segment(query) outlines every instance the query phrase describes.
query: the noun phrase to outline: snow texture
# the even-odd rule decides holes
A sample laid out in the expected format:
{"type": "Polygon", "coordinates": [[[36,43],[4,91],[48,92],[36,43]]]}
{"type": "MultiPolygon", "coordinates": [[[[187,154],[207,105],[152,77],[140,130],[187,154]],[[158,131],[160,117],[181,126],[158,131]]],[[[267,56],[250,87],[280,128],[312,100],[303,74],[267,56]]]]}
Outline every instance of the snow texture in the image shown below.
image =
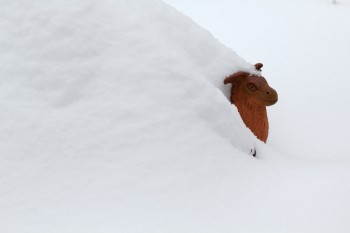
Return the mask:
{"type": "MultiPolygon", "coordinates": [[[[280,102],[268,109],[271,123],[271,136],[267,146],[258,141],[244,125],[236,109],[228,100],[230,87],[221,82],[228,75],[239,70],[253,72],[255,68],[178,10],[159,0],[34,0],[0,0],[0,189],[0,233],[74,233],[121,232],[126,233],[263,232],[270,233],[349,232],[350,201],[349,160],[344,154],[338,155],[346,147],[347,133],[332,134],[332,141],[309,137],[306,128],[301,135],[295,135],[300,127],[320,123],[327,129],[338,129],[330,123],[336,114],[329,113],[329,120],[314,118],[324,105],[328,97],[323,96],[323,102],[311,94],[310,104],[304,104],[301,96],[294,100],[292,91],[305,93],[305,89],[290,91],[294,74],[290,69],[288,78],[277,79],[289,65],[266,68],[263,73],[282,96],[280,102]],[[308,156],[311,152],[300,141],[307,137],[311,146],[326,143],[327,154],[308,156]],[[304,119],[301,113],[310,112],[310,105],[314,108],[314,116],[304,119]],[[258,148],[258,158],[253,158],[249,153],[252,148],[258,148]]],[[[313,84],[311,74],[316,73],[320,84],[329,79],[330,72],[338,63],[334,62],[320,72],[313,70],[303,84],[313,84]]],[[[337,87],[344,89],[346,63],[348,58],[343,58],[332,79],[339,78],[337,87]]],[[[255,43],[259,40],[278,51],[285,38],[281,36],[276,43],[264,41],[263,36],[257,36],[244,44],[255,43]]],[[[243,20],[235,23],[236,30],[225,30],[230,35],[244,29],[251,33],[265,35],[257,29],[245,26],[243,20]]],[[[251,0],[234,8],[237,16],[260,5],[251,0]]],[[[349,9],[346,4],[339,12],[330,12],[334,22],[349,9]]],[[[322,19],[318,18],[300,27],[306,34],[308,26],[322,19]]],[[[305,60],[304,73],[313,67],[312,61],[305,60]]],[[[349,35],[336,37],[346,45],[349,35]]],[[[348,112],[338,109],[337,113],[346,112],[337,120],[346,119],[348,112]]],[[[282,64],[281,58],[269,57],[266,61],[276,60],[282,64]]],[[[345,23],[339,23],[339,30],[346,31],[345,23]]],[[[312,89],[315,94],[322,89],[321,85],[312,89]]],[[[334,6],[322,6],[322,12],[334,6]]],[[[335,92],[335,86],[328,86],[328,90],[335,92]]],[[[302,48],[313,50],[317,45],[302,48]]],[[[350,98],[340,98],[343,104],[350,98]]],[[[302,43],[303,38],[299,38],[295,43],[302,43]]],[[[282,3],[273,9],[285,7],[282,3]]],[[[328,49],[319,40],[318,45],[328,49]]],[[[312,136],[323,133],[317,130],[312,136]]],[[[266,62],[254,58],[254,62],[266,62]]],[[[343,127],[350,130],[349,123],[343,127]]],[[[203,1],[203,10],[208,2],[203,1]]]]}

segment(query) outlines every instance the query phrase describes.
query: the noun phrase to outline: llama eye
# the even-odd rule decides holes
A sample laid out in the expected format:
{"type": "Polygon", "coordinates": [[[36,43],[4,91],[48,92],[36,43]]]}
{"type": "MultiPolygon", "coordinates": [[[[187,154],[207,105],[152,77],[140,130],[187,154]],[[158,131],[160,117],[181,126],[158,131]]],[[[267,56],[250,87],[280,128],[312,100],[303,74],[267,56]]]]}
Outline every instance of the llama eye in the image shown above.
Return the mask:
{"type": "Polygon", "coordinates": [[[247,85],[248,89],[251,91],[256,91],[257,89],[257,88],[254,84],[250,83],[248,84],[247,85]]]}

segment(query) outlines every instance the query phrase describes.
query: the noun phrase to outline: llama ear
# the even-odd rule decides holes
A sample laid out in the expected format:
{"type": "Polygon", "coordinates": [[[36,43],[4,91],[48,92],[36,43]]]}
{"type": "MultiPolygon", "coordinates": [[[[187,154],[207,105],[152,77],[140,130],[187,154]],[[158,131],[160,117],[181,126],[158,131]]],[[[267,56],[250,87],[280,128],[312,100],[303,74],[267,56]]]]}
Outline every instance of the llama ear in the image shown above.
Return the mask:
{"type": "Polygon", "coordinates": [[[257,63],[253,66],[255,66],[256,70],[261,71],[261,69],[263,66],[263,64],[261,63],[257,63]]]}
{"type": "Polygon", "coordinates": [[[240,71],[238,72],[237,72],[231,75],[224,79],[224,84],[228,84],[229,83],[234,84],[239,83],[242,77],[245,77],[250,75],[246,72],[240,71]]]}

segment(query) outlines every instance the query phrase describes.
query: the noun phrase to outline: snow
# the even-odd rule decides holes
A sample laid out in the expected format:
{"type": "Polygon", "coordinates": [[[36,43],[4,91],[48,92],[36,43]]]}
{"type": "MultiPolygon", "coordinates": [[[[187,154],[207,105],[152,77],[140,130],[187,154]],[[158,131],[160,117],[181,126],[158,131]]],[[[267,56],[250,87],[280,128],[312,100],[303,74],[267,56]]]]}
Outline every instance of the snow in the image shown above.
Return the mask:
{"type": "Polygon", "coordinates": [[[44,1],[0,0],[0,65],[0,232],[13,233],[68,232],[148,232],[152,233],[189,232],[291,232],[349,232],[350,200],[348,144],[350,125],[347,87],[348,81],[349,2],[340,2],[335,6],[330,3],[315,1],[286,3],[286,1],[193,1],[167,0],[191,18],[159,0],[60,0],[44,1]],[[264,62],[263,74],[279,94],[279,103],[268,108],[271,129],[267,145],[259,142],[243,124],[236,109],[228,101],[230,87],[223,85],[222,80],[228,75],[239,70],[252,72],[254,62],[264,62]],[[249,153],[252,148],[257,148],[258,158],[253,158],[249,153]],[[201,28],[196,22],[212,32],[201,28]]]}

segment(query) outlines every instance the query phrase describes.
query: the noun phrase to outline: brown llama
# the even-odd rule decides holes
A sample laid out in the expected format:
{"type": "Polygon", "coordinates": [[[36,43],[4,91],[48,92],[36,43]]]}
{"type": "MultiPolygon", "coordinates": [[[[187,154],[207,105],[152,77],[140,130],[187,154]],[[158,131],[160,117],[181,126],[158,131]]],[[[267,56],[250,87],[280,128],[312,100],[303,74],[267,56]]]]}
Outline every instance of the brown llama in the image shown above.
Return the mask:
{"type": "MultiPolygon", "coordinates": [[[[245,72],[241,71],[233,74],[229,76],[224,80],[224,84],[232,83],[231,94],[231,103],[236,106],[244,123],[254,134],[258,139],[266,143],[268,136],[269,125],[268,120],[267,114],[266,107],[272,105],[276,103],[278,99],[278,95],[276,91],[272,88],[269,85],[264,77],[252,74],[245,72]]],[[[263,64],[259,63],[254,65],[257,70],[261,71],[263,64]]]]}

